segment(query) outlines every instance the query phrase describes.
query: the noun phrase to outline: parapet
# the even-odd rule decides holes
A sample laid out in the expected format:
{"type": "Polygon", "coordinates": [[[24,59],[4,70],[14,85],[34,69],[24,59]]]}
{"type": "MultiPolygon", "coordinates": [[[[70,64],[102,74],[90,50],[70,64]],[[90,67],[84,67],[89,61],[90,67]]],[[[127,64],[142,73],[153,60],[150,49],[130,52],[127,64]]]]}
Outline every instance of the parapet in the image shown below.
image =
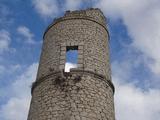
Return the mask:
{"type": "Polygon", "coordinates": [[[54,25],[62,21],[74,19],[84,19],[88,20],[93,21],[99,24],[106,29],[106,19],[102,12],[99,8],[88,8],[90,9],[83,10],[67,11],[65,13],[63,17],[55,18],[51,24],[47,29],[44,34],[44,36],[46,32],[54,25]]]}
{"type": "Polygon", "coordinates": [[[98,22],[98,23],[106,25],[105,24],[105,17],[100,9],[96,8],[89,8],[91,9],[83,10],[70,11],[66,11],[65,15],[63,16],[66,18],[85,18],[83,19],[87,18],[85,19],[91,19],[98,22]]]}

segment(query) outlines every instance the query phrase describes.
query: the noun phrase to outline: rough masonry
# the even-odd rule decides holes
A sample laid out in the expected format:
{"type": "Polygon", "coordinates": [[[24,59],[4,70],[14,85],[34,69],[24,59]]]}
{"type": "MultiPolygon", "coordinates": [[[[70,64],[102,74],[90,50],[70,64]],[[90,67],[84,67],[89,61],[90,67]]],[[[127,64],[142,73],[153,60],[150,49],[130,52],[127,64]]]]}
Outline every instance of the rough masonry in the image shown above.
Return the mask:
{"type": "Polygon", "coordinates": [[[115,120],[114,105],[114,87],[111,80],[111,74],[109,58],[109,36],[104,16],[100,9],[94,8],[89,9],[77,11],[66,11],[64,16],[54,20],[52,24],[48,27],[44,35],[44,39],[43,44],[38,71],[37,78],[32,87],[32,98],[29,111],[28,120],[115,120]],[[78,67],[70,70],[70,72],[64,72],[66,57],[67,47],[74,47],[78,48],[78,67]]]}

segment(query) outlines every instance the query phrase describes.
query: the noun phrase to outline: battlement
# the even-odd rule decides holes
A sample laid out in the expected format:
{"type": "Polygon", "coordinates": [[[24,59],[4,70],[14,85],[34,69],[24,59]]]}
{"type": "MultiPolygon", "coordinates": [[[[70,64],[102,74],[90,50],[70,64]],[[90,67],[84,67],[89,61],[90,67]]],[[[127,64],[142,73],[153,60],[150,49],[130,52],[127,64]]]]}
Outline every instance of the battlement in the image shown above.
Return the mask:
{"type": "Polygon", "coordinates": [[[56,22],[63,19],[76,18],[91,19],[96,21],[101,24],[104,24],[105,26],[105,17],[100,9],[96,8],[88,8],[90,9],[82,10],[68,11],[65,12],[64,16],[57,19],[54,19],[54,22],[56,22]]]}
{"type": "Polygon", "coordinates": [[[45,34],[50,28],[51,27],[58,23],[62,21],[76,19],[84,19],[89,20],[95,22],[99,24],[105,28],[107,31],[106,24],[106,19],[104,15],[100,9],[98,8],[88,8],[90,9],[83,10],[67,11],[65,12],[64,16],[57,18],[56,17],[46,30],[44,34],[45,36],[45,34]]]}
{"type": "Polygon", "coordinates": [[[67,10],[64,16],[66,18],[71,18],[69,17],[73,18],[71,17],[77,18],[75,17],[80,18],[78,17],[82,18],[81,17],[85,19],[86,17],[86,19],[89,18],[94,20],[102,24],[105,24],[105,17],[100,9],[96,8],[88,8],[90,9],[82,10],[68,11],[67,10]]]}

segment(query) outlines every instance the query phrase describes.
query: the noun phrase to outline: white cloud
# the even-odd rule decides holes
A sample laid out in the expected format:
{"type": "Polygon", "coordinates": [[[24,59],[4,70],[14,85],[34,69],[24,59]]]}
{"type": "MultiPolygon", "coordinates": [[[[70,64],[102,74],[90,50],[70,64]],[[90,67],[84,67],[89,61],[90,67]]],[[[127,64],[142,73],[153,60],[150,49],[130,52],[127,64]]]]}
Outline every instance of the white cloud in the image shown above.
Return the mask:
{"type": "Polygon", "coordinates": [[[3,118],[1,119],[6,120],[25,120],[27,119],[27,115],[30,103],[30,98],[26,98],[28,97],[24,98],[12,98],[8,101],[6,105],[2,106],[1,110],[0,112],[3,118]]]}
{"type": "Polygon", "coordinates": [[[34,6],[34,7],[37,12],[38,13],[44,18],[52,18],[58,15],[58,14],[67,10],[73,10],[80,9],[80,8],[83,2],[84,3],[89,3],[85,0],[66,0],[62,1],[54,0],[33,0],[33,2],[32,2],[34,6]]]}
{"type": "Polygon", "coordinates": [[[33,38],[34,38],[34,34],[30,31],[30,29],[25,26],[20,26],[17,28],[17,32],[24,37],[27,43],[34,44],[35,42],[33,38]]]}
{"type": "Polygon", "coordinates": [[[1,65],[0,63],[0,74],[9,74],[7,75],[11,74],[15,74],[13,73],[15,72],[21,68],[21,66],[19,64],[6,66],[5,65],[1,65]]]}
{"type": "Polygon", "coordinates": [[[9,50],[9,45],[11,41],[10,34],[9,32],[3,29],[1,30],[0,31],[0,53],[4,53],[2,52],[7,51],[9,50]]]}
{"type": "MultiPolygon", "coordinates": [[[[160,60],[158,60],[160,59],[156,60],[152,63],[148,64],[152,71],[153,72],[158,75],[160,74],[160,60]]],[[[157,53],[158,53],[158,52],[157,51],[157,53]]]]}
{"type": "Polygon", "coordinates": [[[141,90],[143,89],[138,88],[133,84],[120,84],[117,82],[121,79],[113,78],[115,81],[116,92],[115,95],[115,101],[116,119],[119,120],[154,120],[158,120],[160,117],[160,106],[159,108],[160,102],[160,90],[158,89],[150,89],[147,91],[141,90]]]}
{"type": "Polygon", "coordinates": [[[18,75],[16,80],[5,88],[1,88],[0,91],[5,93],[1,94],[5,96],[0,96],[1,97],[7,96],[9,98],[6,103],[0,106],[0,115],[1,113],[0,119],[7,120],[26,120],[30,104],[31,93],[30,92],[31,88],[30,87],[33,81],[35,81],[37,71],[37,67],[38,65],[39,64],[35,63],[31,65],[30,65],[27,69],[22,75],[19,76],[18,75]]]}
{"type": "Polygon", "coordinates": [[[133,65],[132,67],[133,64],[131,64],[131,61],[130,61],[126,60],[128,61],[123,61],[121,62],[115,61],[112,63],[112,67],[113,75],[117,77],[123,79],[119,82],[127,82],[127,80],[131,77],[133,65]],[[124,73],[125,70],[125,75],[124,73]]]}
{"type": "Polygon", "coordinates": [[[142,56],[137,57],[132,53],[133,54],[129,54],[125,53],[128,55],[124,56],[123,60],[117,60],[112,62],[112,77],[115,87],[115,103],[116,119],[119,120],[155,120],[159,119],[160,115],[160,110],[159,106],[160,102],[160,91],[159,87],[156,87],[155,84],[157,84],[157,86],[159,86],[159,82],[156,83],[156,80],[155,78],[153,79],[145,77],[141,77],[141,79],[136,79],[136,77],[140,77],[142,75],[135,74],[135,70],[138,68],[139,71],[139,67],[141,64],[145,64],[142,56]],[[151,87],[147,87],[152,85],[148,82],[152,82],[153,86],[151,87]]]}
{"type": "Polygon", "coordinates": [[[77,64],[75,64],[67,62],[65,65],[65,72],[70,72],[71,67],[72,68],[76,68],[77,66],[77,64]]]}
{"type": "Polygon", "coordinates": [[[65,5],[65,9],[68,10],[74,10],[79,9],[81,4],[82,4],[82,0],[65,0],[66,4],[65,5]]]}
{"type": "Polygon", "coordinates": [[[104,12],[106,15],[107,16],[116,19],[122,19],[127,28],[129,34],[133,41],[132,45],[137,49],[144,53],[146,56],[154,60],[153,61],[153,62],[149,64],[148,64],[151,69],[155,74],[159,75],[160,73],[160,57],[159,53],[160,49],[159,45],[160,43],[160,14],[159,16],[160,10],[160,1],[158,0],[147,0],[149,1],[143,0],[140,1],[136,0],[125,0],[121,1],[113,0],[100,0],[102,1],[98,2],[96,6],[100,7],[104,12]]]}
{"type": "Polygon", "coordinates": [[[10,65],[9,68],[8,68],[10,73],[12,73],[20,69],[21,67],[21,65],[20,64],[16,64],[14,65],[10,65]]]}
{"type": "Polygon", "coordinates": [[[33,4],[37,12],[43,17],[52,17],[56,15],[58,15],[56,14],[60,11],[58,11],[59,7],[58,9],[58,4],[56,0],[33,0],[33,4]]]}

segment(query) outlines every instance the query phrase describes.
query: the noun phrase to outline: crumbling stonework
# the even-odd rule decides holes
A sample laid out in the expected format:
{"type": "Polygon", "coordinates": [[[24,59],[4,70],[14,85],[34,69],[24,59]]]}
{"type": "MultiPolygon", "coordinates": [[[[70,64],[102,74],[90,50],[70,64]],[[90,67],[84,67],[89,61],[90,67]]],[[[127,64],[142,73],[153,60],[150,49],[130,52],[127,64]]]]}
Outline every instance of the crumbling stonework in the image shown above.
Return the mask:
{"type": "Polygon", "coordinates": [[[115,120],[114,109],[114,101],[113,97],[114,91],[114,87],[111,81],[111,76],[109,58],[109,50],[108,46],[109,40],[109,36],[106,25],[104,16],[102,12],[98,9],[86,9],[88,10],[74,11],[67,11],[65,15],[62,17],[54,20],[52,24],[49,26],[44,35],[44,39],[38,72],[36,81],[32,87],[32,98],[28,118],[28,120],[115,120]],[[78,68],[71,69],[69,73],[64,72],[66,56],[66,50],[67,46],[78,46],[78,68]]]}

